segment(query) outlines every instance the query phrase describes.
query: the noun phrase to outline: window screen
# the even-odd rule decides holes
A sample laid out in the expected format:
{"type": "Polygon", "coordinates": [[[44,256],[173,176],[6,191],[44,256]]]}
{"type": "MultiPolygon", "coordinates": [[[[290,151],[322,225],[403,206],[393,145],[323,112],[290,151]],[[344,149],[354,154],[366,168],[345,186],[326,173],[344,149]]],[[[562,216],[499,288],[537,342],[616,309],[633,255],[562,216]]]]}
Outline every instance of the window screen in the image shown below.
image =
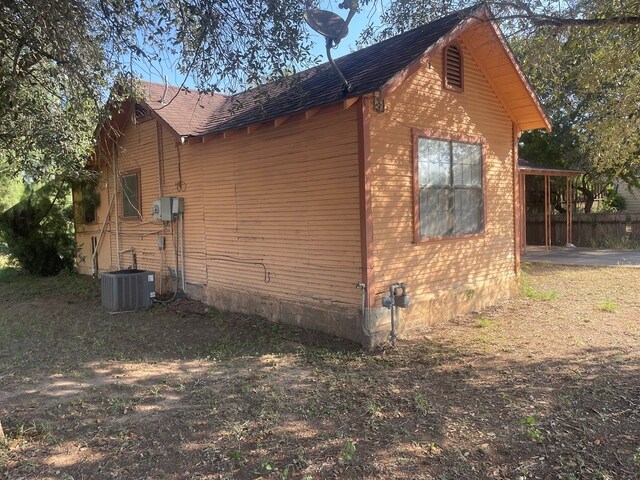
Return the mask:
{"type": "Polygon", "coordinates": [[[140,198],[138,173],[126,174],[121,177],[122,199],[122,205],[123,217],[140,217],[140,198]]]}
{"type": "Polygon", "coordinates": [[[484,227],[482,152],[482,145],[424,138],[418,138],[418,189],[420,237],[446,237],[480,233],[484,227]]]}

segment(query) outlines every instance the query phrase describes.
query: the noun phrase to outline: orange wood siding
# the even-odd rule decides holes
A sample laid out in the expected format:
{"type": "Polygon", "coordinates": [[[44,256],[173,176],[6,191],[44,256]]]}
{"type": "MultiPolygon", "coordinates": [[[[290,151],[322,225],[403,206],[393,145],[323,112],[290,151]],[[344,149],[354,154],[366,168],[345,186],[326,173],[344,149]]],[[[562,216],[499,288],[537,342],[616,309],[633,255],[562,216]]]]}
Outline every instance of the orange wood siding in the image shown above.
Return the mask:
{"type": "MultiPolygon", "coordinates": [[[[163,196],[182,197],[184,202],[184,221],[185,279],[188,284],[205,285],[206,281],[205,241],[206,233],[204,224],[202,163],[191,157],[191,147],[186,145],[176,145],[176,138],[166,129],[162,129],[160,134],[161,146],[161,152],[163,159],[162,175],[163,179],[163,196]]],[[[165,252],[166,256],[173,255],[167,262],[173,266],[175,262],[175,253],[172,253],[173,244],[165,252]]]]}
{"type": "MultiPolygon", "coordinates": [[[[324,108],[310,119],[297,115],[276,128],[270,124],[249,133],[245,130],[202,143],[180,144],[175,137],[152,121],[126,127],[121,138],[116,170],[123,172],[140,169],[141,219],[122,219],[122,197],[120,181],[114,181],[111,164],[105,168],[110,187],[117,186],[120,251],[135,249],[138,268],[152,270],[165,275],[176,266],[173,233],[176,222],[165,224],[154,219],[150,212],[152,201],[161,196],[178,196],[184,198],[185,270],[187,283],[257,293],[293,301],[358,307],[361,295],[354,287],[361,280],[357,108],[346,109],[342,104],[324,108]],[[158,251],[157,236],[166,235],[166,250],[158,251]],[[264,268],[269,272],[266,284],[264,268]]],[[[116,224],[112,217],[109,221],[111,269],[117,266],[116,224]]],[[[131,253],[121,253],[121,269],[131,265],[131,253]]],[[[175,288],[175,280],[171,280],[168,290],[175,288]]]]}
{"type": "Polygon", "coordinates": [[[534,100],[535,94],[523,78],[515,61],[506,44],[503,46],[494,26],[486,22],[475,25],[462,33],[461,39],[465,44],[467,51],[473,55],[480,70],[484,75],[484,81],[489,83],[494,93],[521,131],[542,128],[550,128],[548,121],[545,117],[540,105],[534,100]]]}
{"type": "Polygon", "coordinates": [[[380,296],[394,282],[407,282],[414,303],[430,300],[454,289],[463,289],[490,280],[514,276],[514,239],[512,121],[462,40],[464,59],[464,92],[460,93],[443,89],[441,52],[432,56],[431,65],[422,68],[385,100],[386,108],[384,113],[371,112],[371,151],[373,230],[373,258],[376,282],[376,304],[380,305],[380,296]],[[486,200],[485,234],[479,238],[451,239],[421,244],[414,243],[412,212],[412,132],[414,128],[464,134],[483,138],[486,143],[484,164],[486,200]]]}
{"type": "MultiPolygon", "coordinates": [[[[76,238],[77,253],[76,258],[76,263],[79,273],[88,275],[93,274],[92,253],[92,237],[95,237],[95,241],[99,242],[98,267],[100,271],[106,271],[112,268],[111,257],[110,236],[111,228],[109,206],[111,198],[106,172],[101,168],[100,175],[96,189],[100,196],[100,203],[96,209],[96,221],[90,224],[83,224],[78,215],[75,216],[76,238]]],[[[74,208],[78,208],[75,204],[79,199],[78,192],[73,191],[74,208]]]]}
{"type": "MultiPolygon", "coordinates": [[[[107,166],[110,186],[115,186],[117,194],[117,211],[119,222],[120,268],[128,268],[132,264],[132,253],[125,250],[135,249],[138,268],[163,273],[163,266],[175,266],[175,255],[171,254],[172,244],[171,232],[174,225],[166,225],[154,219],[150,211],[152,202],[160,196],[158,170],[157,130],[155,121],[151,120],[140,124],[129,123],[119,141],[119,153],[116,163],[117,177],[115,181],[111,164],[107,166]],[[122,211],[122,194],[120,174],[139,171],[140,205],[140,218],[133,219],[123,218],[122,211]],[[157,239],[159,235],[166,235],[166,253],[158,249],[157,239]]],[[[117,248],[115,218],[111,222],[111,252],[113,268],[117,268],[118,253],[117,248]]]]}
{"type": "Polygon", "coordinates": [[[184,147],[183,164],[193,163],[200,166],[204,205],[207,285],[259,293],[294,301],[342,305],[359,305],[360,297],[355,285],[361,279],[357,133],[357,109],[339,105],[324,108],[312,118],[296,117],[277,127],[270,125],[251,133],[241,132],[200,144],[184,147]],[[264,271],[259,262],[263,263],[269,273],[269,283],[265,283],[264,271]]]}

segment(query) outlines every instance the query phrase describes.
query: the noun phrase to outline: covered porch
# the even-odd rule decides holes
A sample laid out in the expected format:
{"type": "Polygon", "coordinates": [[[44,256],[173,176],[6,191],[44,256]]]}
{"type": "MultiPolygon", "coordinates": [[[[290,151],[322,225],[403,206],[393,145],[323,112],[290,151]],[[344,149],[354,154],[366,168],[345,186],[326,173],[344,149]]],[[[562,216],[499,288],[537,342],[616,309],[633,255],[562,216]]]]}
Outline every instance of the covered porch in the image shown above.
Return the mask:
{"type": "Polygon", "coordinates": [[[544,244],[541,246],[546,250],[550,250],[552,245],[551,225],[552,213],[554,208],[551,199],[551,177],[562,177],[566,178],[565,189],[566,233],[566,239],[565,246],[572,247],[573,188],[572,179],[581,174],[581,171],[543,165],[533,163],[519,157],[518,162],[518,168],[520,196],[522,200],[520,203],[520,236],[520,250],[522,254],[526,253],[531,246],[527,246],[527,213],[526,180],[527,176],[542,176],[544,181],[544,244]]]}

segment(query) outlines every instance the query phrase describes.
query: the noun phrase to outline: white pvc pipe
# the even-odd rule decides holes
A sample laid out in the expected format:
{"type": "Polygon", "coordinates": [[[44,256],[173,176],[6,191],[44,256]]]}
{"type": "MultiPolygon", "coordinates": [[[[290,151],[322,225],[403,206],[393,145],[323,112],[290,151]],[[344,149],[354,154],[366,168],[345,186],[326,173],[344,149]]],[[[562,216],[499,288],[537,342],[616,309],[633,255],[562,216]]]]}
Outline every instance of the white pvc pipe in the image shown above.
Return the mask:
{"type": "Polygon", "coordinates": [[[184,253],[184,213],[179,213],[180,229],[180,247],[181,267],[182,287],[182,291],[186,294],[185,270],[184,253]]]}
{"type": "Polygon", "coordinates": [[[115,212],[116,242],[117,260],[116,267],[117,265],[117,270],[121,270],[120,251],[119,225],[118,204],[118,194],[117,196],[118,184],[117,167],[116,165],[118,157],[118,145],[114,143],[113,171],[114,181],[114,196],[115,212]]]}
{"type": "Polygon", "coordinates": [[[92,255],[92,261],[93,273],[94,277],[98,273],[95,267],[95,259],[99,251],[106,226],[108,220],[111,212],[111,208],[113,204],[114,200],[116,196],[116,192],[114,192],[109,203],[108,210],[100,230],[98,239],[97,240],[95,249],[92,255]]]}

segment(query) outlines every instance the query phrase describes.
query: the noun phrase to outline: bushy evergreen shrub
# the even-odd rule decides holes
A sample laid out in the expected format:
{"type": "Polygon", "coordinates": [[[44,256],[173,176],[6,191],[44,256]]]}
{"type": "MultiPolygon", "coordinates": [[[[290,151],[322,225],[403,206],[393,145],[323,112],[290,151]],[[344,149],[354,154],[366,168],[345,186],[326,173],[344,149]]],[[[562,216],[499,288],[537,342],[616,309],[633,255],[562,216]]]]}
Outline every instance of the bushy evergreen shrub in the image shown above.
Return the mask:
{"type": "Polygon", "coordinates": [[[64,187],[53,185],[47,185],[37,190],[27,193],[23,199],[0,215],[0,235],[7,248],[10,258],[17,262],[22,268],[31,273],[44,276],[55,275],[64,269],[73,267],[75,248],[72,224],[71,208],[67,199],[68,193],[64,187]]]}

